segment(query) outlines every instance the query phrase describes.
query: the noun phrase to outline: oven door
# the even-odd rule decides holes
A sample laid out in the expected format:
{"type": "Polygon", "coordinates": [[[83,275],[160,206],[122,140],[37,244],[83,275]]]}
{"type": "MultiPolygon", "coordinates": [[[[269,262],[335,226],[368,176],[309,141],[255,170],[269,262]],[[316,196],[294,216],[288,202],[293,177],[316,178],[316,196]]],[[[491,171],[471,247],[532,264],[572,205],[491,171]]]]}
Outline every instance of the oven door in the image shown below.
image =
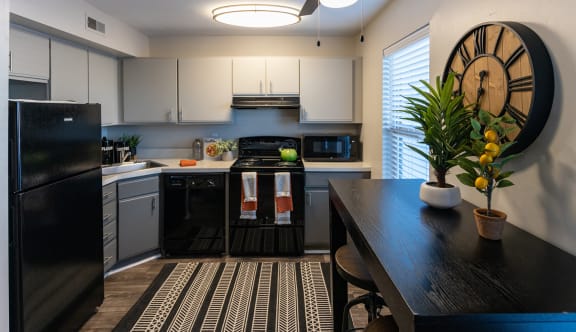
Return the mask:
{"type": "Polygon", "coordinates": [[[259,171],[257,177],[257,203],[256,220],[241,219],[241,192],[242,172],[230,172],[229,217],[229,232],[230,236],[229,247],[231,255],[303,255],[304,244],[304,172],[291,172],[291,191],[294,210],[290,212],[290,224],[276,224],[275,206],[274,199],[274,171],[259,171]]]}

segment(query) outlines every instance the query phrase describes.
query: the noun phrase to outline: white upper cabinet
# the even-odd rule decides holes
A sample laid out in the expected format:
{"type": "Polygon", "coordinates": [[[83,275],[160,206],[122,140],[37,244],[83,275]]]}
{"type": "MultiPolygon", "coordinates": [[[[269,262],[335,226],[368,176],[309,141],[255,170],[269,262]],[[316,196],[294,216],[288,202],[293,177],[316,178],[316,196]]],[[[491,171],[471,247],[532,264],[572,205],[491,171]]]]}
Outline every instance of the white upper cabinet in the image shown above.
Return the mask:
{"type": "Polygon", "coordinates": [[[177,59],[145,58],[138,58],[136,59],[127,59],[123,61],[123,82],[124,104],[124,123],[172,123],[177,122],[178,118],[177,113],[177,59]]]}
{"type": "Polygon", "coordinates": [[[178,70],[179,103],[180,111],[180,122],[194,122],[207,123],[232,122],[232,111],[230,107],[232,96],[232,58],[227,58],[211,57],[209,58],[198,58],[178,59],[178,70]]]}
{"type": "Polygon", "coordinates": [[[117,124],[121,122],[120,116],[119,79],[119,61],[113,57],[90,51],[89,54],[89,103],[101,103],[101,113],[102,125],[117,124]]]}
{"type": "Polygon", "coordinates": [[[283,94],[298,94],[300,91],[300,63],[298,58],[282,57],[261,58],[260,57],[233,58],[233,93],[237,95],[283,94]]]}
{"type": "Polygon", "coordinates": [[[300,72],[301,86],[300,84],[301,120],[302,123],[319,123],[350,122],[354,122],[354,69],[353,71],[354,64],[353,59],[345,58],[302,58],[300,64],[300,72]]]}
{"type": "Polygon", "coordinates": [[[13,78],[31,80],[41,80],[45,81],[49,79],[50,73],[50,47],[48,38],[12,25],[10,29],[9,75],[13,78]]]}
{"type": "Polygon", "coordinates": [[[88,52],[86,48],[74,46],[60,41],[52,40],[51,45],[51,73],[50,77],[51,87],[51,100],[69,100],[84,103],[88,103],[88,52]]]}

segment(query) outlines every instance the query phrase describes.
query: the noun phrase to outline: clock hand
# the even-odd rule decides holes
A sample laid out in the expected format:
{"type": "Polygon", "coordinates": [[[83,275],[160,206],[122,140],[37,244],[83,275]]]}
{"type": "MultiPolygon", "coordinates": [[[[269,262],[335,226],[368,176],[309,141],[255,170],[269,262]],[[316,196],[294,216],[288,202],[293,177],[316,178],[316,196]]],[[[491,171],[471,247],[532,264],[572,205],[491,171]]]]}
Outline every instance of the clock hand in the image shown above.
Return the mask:
{"type": "Polygon", "coordinates": [[[479,72],[479,74],[480,80],[478,89],[477,90],[477,96],[474,110],[477,111],[480,109],[480,100],[485,91],[483,87],[482,88],[483,82],[488,73],[486,70],[483,70],[479,72]]]}

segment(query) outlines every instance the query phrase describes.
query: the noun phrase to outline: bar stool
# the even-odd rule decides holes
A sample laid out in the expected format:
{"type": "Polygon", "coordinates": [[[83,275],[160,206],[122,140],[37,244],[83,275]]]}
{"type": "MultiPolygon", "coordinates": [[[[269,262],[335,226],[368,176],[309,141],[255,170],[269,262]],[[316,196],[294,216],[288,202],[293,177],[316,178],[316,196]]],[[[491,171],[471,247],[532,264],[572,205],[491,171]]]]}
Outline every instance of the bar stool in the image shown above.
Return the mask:
{"type": "Polygon", "coordinates": [[[363,262],[361,257],[357,250],[353,245],[347,244],[337,249],[335,256],[336,269],[339,275],[349,283],[357,287],[368,291],[368,293],[355,298],[351,300],[345,305],[344,309],[342,327],[342,331],[348,330],[348,320],[350,308],[355,305],[363,303],[368,313],[368,321],[370,322],[378,318],[378,314],[381,308],[386,305],[383,299],[376,294],[378,290],[363,262]]]}
{"type": "Polygon", "coordinates": [[[369,323],[364,330],[364,332],[395,332],[399,331],[398,327],[395,322],[392,316],[388,315],[389,316],[381,316],[374,320],[369,323]]]}

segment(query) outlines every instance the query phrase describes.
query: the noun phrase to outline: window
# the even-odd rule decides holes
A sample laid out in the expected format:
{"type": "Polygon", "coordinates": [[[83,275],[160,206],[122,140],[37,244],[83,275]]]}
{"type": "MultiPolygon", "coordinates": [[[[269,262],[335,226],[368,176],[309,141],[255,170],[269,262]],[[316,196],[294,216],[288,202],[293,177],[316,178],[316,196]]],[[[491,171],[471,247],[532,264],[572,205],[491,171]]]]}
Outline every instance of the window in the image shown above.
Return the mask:
{"type": "Polygon", "coordinates": [[[412,145],[426,151],[428,146],[420,143],[423,139],[423,135],[415,128],[416,123],[402,119],[406,115],[398,111],[407,103],[403,96],[419,96],[409,85],[423,87],[420,80],[429,81],[429,38],[428,27],[426,26],[403,39],[384,50],[383,57],[382,126],[382,178],[406,179],[413,178],[429,179],[428,161],[410,149],[407,145],[412,145]]]}

